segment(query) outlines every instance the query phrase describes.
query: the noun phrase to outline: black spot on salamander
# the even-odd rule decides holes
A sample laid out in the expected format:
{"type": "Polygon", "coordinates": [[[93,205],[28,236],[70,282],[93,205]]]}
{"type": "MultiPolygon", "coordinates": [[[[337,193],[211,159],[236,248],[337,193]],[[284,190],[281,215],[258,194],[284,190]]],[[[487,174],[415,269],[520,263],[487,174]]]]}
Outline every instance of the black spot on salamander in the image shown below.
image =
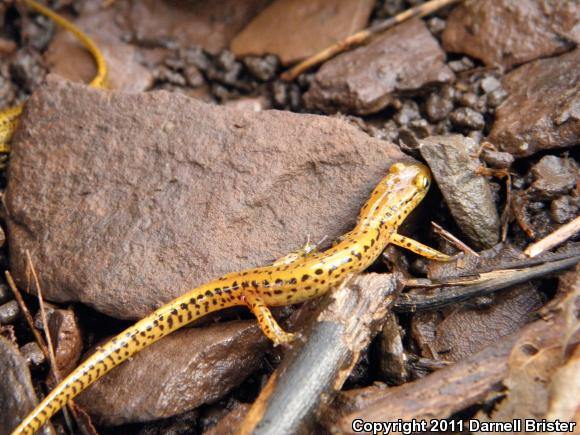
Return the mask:
{"type": "Polygon", "coordinates": [[[237,290],[239,287],[239,285],[237,281],[235,281],[232,283],[232,287],[230,287],[234,290],[237,290]]]}
{"type": "Polygon", "coordinates": [[[284,284],[284,280],[283,279],[279,279],[279,278],[275,280],[275,285],[280,286],[284,284]]]}
{"type": "Polygon", "coordinates": [[[180,307],[182,310],[186,310],[188,308],[188,304],[184,303],[182,303],[181,302],[180,307]]]}
{"type": "Polygon", "coordinates": [[[217,299],[215,297],[212,301],[212,302],[215,307],[218,303],[217,299]]]}
{"type": "MultiPolygon", "coordinates": [[[[164,326],[165,325],[161,324],[159,325],[158,326],[159,330],[162,331],[164,330],[164,326]]],[[[169,322],[171,325],[172,321],[170,317],[168,320],[168,324],[169,322]]]]}
{"type": "Polygon", "coordinates": [[[223,289],[223,292],[227,294],[230,294],[232,290],[230,287],[225,286],[223,289]]]}
{"type": "Polygon", "coordinates": [[[290,291],[294,293],[298,292],[297,291],[297,289],[296,288],[292,288],[290,291]]]}
{"type": "Polygon", "coordinates": [[[190,298],[189,303],[189,304],[194,305],[196,301],[196,300],[194,297],[190,298]]]}
{"type": "Polygon", "coordinates": [[[188,314],[188,321],[191,321],[193,319],[193,315],[191,311],[189,311],[188,314]]]}
{"type": "Polygon", "coordinates": [[[316,275],[321,275],[323,272],[323,270],[321,269],[317,269],[315,272],[316,275]]]}
{"type": "Polygon", "coordinates": [[[370,246],[374,246],[375,242],[375,239],[374,238],[370,240],[370,246]]]}
{"type": "Polygon", "coordinates": [[[220,295],[222,294],[222,289],[220,288],[215,288],[214,290],[215,294],[220,295]]]}
{"type": "Polygon", "coordinates": [[[242,288],[247,288],[249,287],[249,283],[247,281],[243,281],[242,284],[242,288]]]}
{"type": "MultiPolygon", "coordinates": [[[[264,293],[263,291],[264,295],[268,296],[272,296],[272,293],[269,291],[264,291],[264,293]]],[[[275,292],[276,294],[276,291],[275,292]]]]}
{"type": "Polygon", "coordinates": [[[411,247],[411,243],[407,242],[406,245],[407,247],[411,247]]]}
{"type": "Polygon", "coordinates": [[[174,308],[174,309],[171,310],[170,315],[172,316],[176,316],[178,314],[178,310],[174,308]]]}
{"type": "Polygon", "coordinates": [[[297,283],[297,279],[294,277],[289,280],[289,284],[293,285],[297,283]]]}
{"type": "Polygon", "coordinates": [[[203,294],[199,294],[198,296],[197,294],[197,299],[200,300],[204,298],[204,295],[203,294]]]}
{"type": "Polygon", "coordinates": [[[368,245],[364,245],[363,250],[364,248],[364,252],[367,252],[369,250],[369,246],[368,245]]]}
{"type": "Polygon", "coordinates": [[[294,295],[290,294],[286,296],[288,297],[285,299],[290,300],[294,297],[292,296],[294,295]]]}
{"type": "Polygon", "coordinates": [[[304,274],[301,279],[302,283],[303,282],[307,281],[310,277],[308,274],[304,274]]]}
{"type": "Polygon", "coordinates": [[[326,281],[325,280],[321,280],[320,282],[321,286],[323,283],[324,285],[326,281]]]}
{"type": "Polygon", "coordinates": [[[263,283],[264,288],[269,288],[270,286],[270,282],[268,280],[264,280],[263,283]]]}
{"type": "Polygon", "coordinates": [[[274,294],[278,295],[283,293],[282,290],[274,290],[274,294]]]}
{"type": "MultiPolygon", "coordinates": [[[[307,286],[306,285],[305,290],[311,290],[311,286],[307,286]]],[[[296,291],[298,289],[292,289],[296,291]]]]}
{"type": "Polygon", "coordinates": [[[181,323],[183,322],[183,317],[180,313],[178,316],[178,322],[181,323]]]}
{"type": "Polygon", "coordinates": [[[207,290],[205,293],[205,296],[209,297],[213,296],[213,292],[212,294],[211,290],[207,290]]]}

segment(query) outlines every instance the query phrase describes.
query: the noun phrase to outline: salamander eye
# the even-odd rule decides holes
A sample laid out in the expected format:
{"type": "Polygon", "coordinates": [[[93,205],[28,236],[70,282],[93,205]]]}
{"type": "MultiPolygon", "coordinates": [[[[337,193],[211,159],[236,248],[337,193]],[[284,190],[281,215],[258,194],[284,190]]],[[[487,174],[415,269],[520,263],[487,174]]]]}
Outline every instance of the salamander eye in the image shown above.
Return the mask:
{"type": "Polygon", "coordinates": [[[423,175],[417,175],[414,180],[414,185],[421,189],[427,189],[429,186],[430,182],[429,178],[423,175]]]}

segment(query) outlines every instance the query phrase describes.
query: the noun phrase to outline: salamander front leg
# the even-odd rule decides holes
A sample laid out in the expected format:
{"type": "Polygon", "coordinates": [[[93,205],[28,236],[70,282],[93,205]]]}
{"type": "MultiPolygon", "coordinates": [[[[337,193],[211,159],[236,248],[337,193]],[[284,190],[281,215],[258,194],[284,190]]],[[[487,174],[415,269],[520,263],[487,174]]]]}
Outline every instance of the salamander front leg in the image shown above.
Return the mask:
{"type": "Polygon", "coordinates": [[[290,343],[296,338],[295,334],[285,332],[280,326],[274,318],[270,310],[260,298],[250,294],[245,294],[245,303],[256,317],[259,325],[264,334],[277,345],[290,343]]]}
{"type": "Polygon", "coordinates": [[[414,240],[399,234],[394,234],[391,239],[391,243],[411,251],[417,254],[427,258],[439,261],[450,261],[452,257],[414,240]]]}

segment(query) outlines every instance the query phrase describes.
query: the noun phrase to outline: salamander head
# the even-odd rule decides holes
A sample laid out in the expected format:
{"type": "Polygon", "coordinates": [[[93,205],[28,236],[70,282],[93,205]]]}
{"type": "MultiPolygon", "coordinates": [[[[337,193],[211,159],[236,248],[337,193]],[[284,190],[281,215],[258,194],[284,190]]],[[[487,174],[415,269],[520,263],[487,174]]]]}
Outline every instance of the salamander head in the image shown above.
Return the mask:
{"type": "Polygon", "coordinates": [[[371,225],[381,224],[394,227],[399,226],[424,197],[429,189],[431,178],[429,170],[425,165],[418,163],[396,163],[390,168],[388,173],[375,188],[370,198],[361,211],[358,222],[365,220],[371,225]]]}

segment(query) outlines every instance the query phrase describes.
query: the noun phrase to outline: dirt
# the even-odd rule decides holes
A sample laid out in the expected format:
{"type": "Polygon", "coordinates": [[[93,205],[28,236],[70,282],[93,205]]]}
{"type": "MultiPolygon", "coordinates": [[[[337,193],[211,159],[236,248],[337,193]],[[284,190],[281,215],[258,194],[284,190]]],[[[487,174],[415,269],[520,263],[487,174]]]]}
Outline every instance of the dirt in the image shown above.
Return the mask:
{"type": "MultiPolygon", "coordinates": [[[[48,300],[58,303],[49,323],[62,371],[71,370],[84,352],[131,323],[119,319],[137,318],[180,293],[184,287],[251,264],[263,264],[296,248],[307,235],[335,237],[353,223],[359,205],[383,168],[402,158],[427,160],[436,180],[428,197],[401,232],[445,252],[457,253],[457,248],[436,235],[429,222],[434,221],[475,249],[520,250],[578,216],[580,205],[578,150],[580,131],[577,31],[579,6],[550,1],[472,1],[399,26],[377,37],[371,44],[346,52],[287,83],[278,77],[289,64],[348,34],[425,2],[418,0],[379,0],[342,15],[333,1],[298,11],[292,20],[301,26],[290,47],[283,43],[293,31],[274,22],[288,12],[284,1],[254,0],[237,9],[231,0],[220,7],[178,0],[135,2],[117,0],[108,9],[88,0],[49,2],[93,37],[103,50],[111,71],[110,88],[128,93],[110,97],[60,81],[88,82],[94,73],[93,60],[68,33],[60,30],[50,21],[10,2],[0,4],[0,109],[34,97],[17,136],[10,171],[0,170],[0,190],[4,193],[9,172],[11,185],[1,223],[8,230],[8,241],[0,246],[0,268],[14,272],[32,314],[38,313],[37,297],[30,295],[24,267],[26,251],[33,251],[48,300]],[[116,234],[96,231],[103,238],[90,250],[95,225],[101,228],[128,203],[131,212],[116,234]],[[91,189],[112,190],[127,186],[112,208],[91,197],[91,189]],[[79,188],[91,214],[60,228],[80,202],[73,195],[79,188]],[[120,254],[137,246],[148,254],[127,263],[120,254]],[[194,162],[195,171],[186,171],[176,185],[172,178],[184,161],[194,162]],[[156,231],[130,231],[144,215],[156,231]],[[432,151],[453,139],[464,144],[447,153],[432,151]],[[174,133],[147,128],[175,121],[179,127],[174,133]],[[165,275],[155,269],[163,260],[172,264],[165,275]],[[216,240],[222,244],[205,256],[201,251],[216,240]],[[54,101],[64,102],[67,108],[53,115],[54,101]],[[480,166],[493,169],[486,177],[474,175],[480,166]],[[144,211],[142,198],[150,198],[157,206],[144,211]],[[274,155],[274,164],[262,161],[261,153],[274,155]],[[207,208],[190,210],[203,197],[207,208]],[[171,187],[155,198],[158,184],[171,187]],[[215,186],[225,187],[227,196],[214,193],[215,186]],[[102,128],[107,120],[115,118],[116,127],[102,128]],[[230,154],[226,163],[217,148],[230,154]],[[288,203],[297,214],[285,214],[288,203]],[[341,200],[330,200],[337,189],[341,200]],[[135,169],[123,175],[127,163],[135,169]]],[[[323,427],[348,426],[348,416],[357,413],[393,418],[426,414],[494,417],[486,405],[498,404],[496,415],[519,416],[530,375],[515,370],[516,343],[541,322],[532,323],[540,306],[549,309],[562,293],[576,290],[546,278],[515,287],[513,292],[428,314],[405,314],[392,318],[379,338],[364,352],[347,385],[355,390],[341,393],[337,413],[324,417],[323,427]],[[409,413],[400,399],[395,412],[379,405],[409,393],[427,408],[409,413]],[[449,387],[449,372],[465,402],[442,398],[435,390],[449,387]],[[504,378],[504,388],[514,388],[516,399],[502,402],[496,390],[504,378]],[[479,371],[475,391],[461,385],[466,372],[479,371]],[[430,378],[428,374],[449,361],[459,362],[430,378]],[[379,388],[384,381],[398,386],[389,394],[379,388]],[[362,404],[370,396],[376,398],[366,413],[362,404]]],[[[78,402],[93,415],[99,434],[225,433],[241,420],[280,358],[252,328],[251,316],[242,309],[218,317],[245,320],[183,331],[136,357],[136,371],[126,365],[78,402]],[[171,360],[153,388],[147,379],[165,357],[171,360]],[[194,368],[206,365],[208,369],[196,378],[194,368]],[[206,340],[203,349],[186,346],[206,340]],[[178,373],[177,384],[164,382],[178,373]]],[[[7,412],[22,417],[49,376],[49,367],[5,281],[0,283],[0,340],[16,381],[7,412]]],[[[400,271],[408,276],[438,278],[454,275],[403,250],[392,249],[372,267],[377,272],[400,271]]],[[[572,361],[544,360],[557,398],[572,361]]],[[[10,388],[1,386],[0,397],[9,397],[10,388]]]]}

